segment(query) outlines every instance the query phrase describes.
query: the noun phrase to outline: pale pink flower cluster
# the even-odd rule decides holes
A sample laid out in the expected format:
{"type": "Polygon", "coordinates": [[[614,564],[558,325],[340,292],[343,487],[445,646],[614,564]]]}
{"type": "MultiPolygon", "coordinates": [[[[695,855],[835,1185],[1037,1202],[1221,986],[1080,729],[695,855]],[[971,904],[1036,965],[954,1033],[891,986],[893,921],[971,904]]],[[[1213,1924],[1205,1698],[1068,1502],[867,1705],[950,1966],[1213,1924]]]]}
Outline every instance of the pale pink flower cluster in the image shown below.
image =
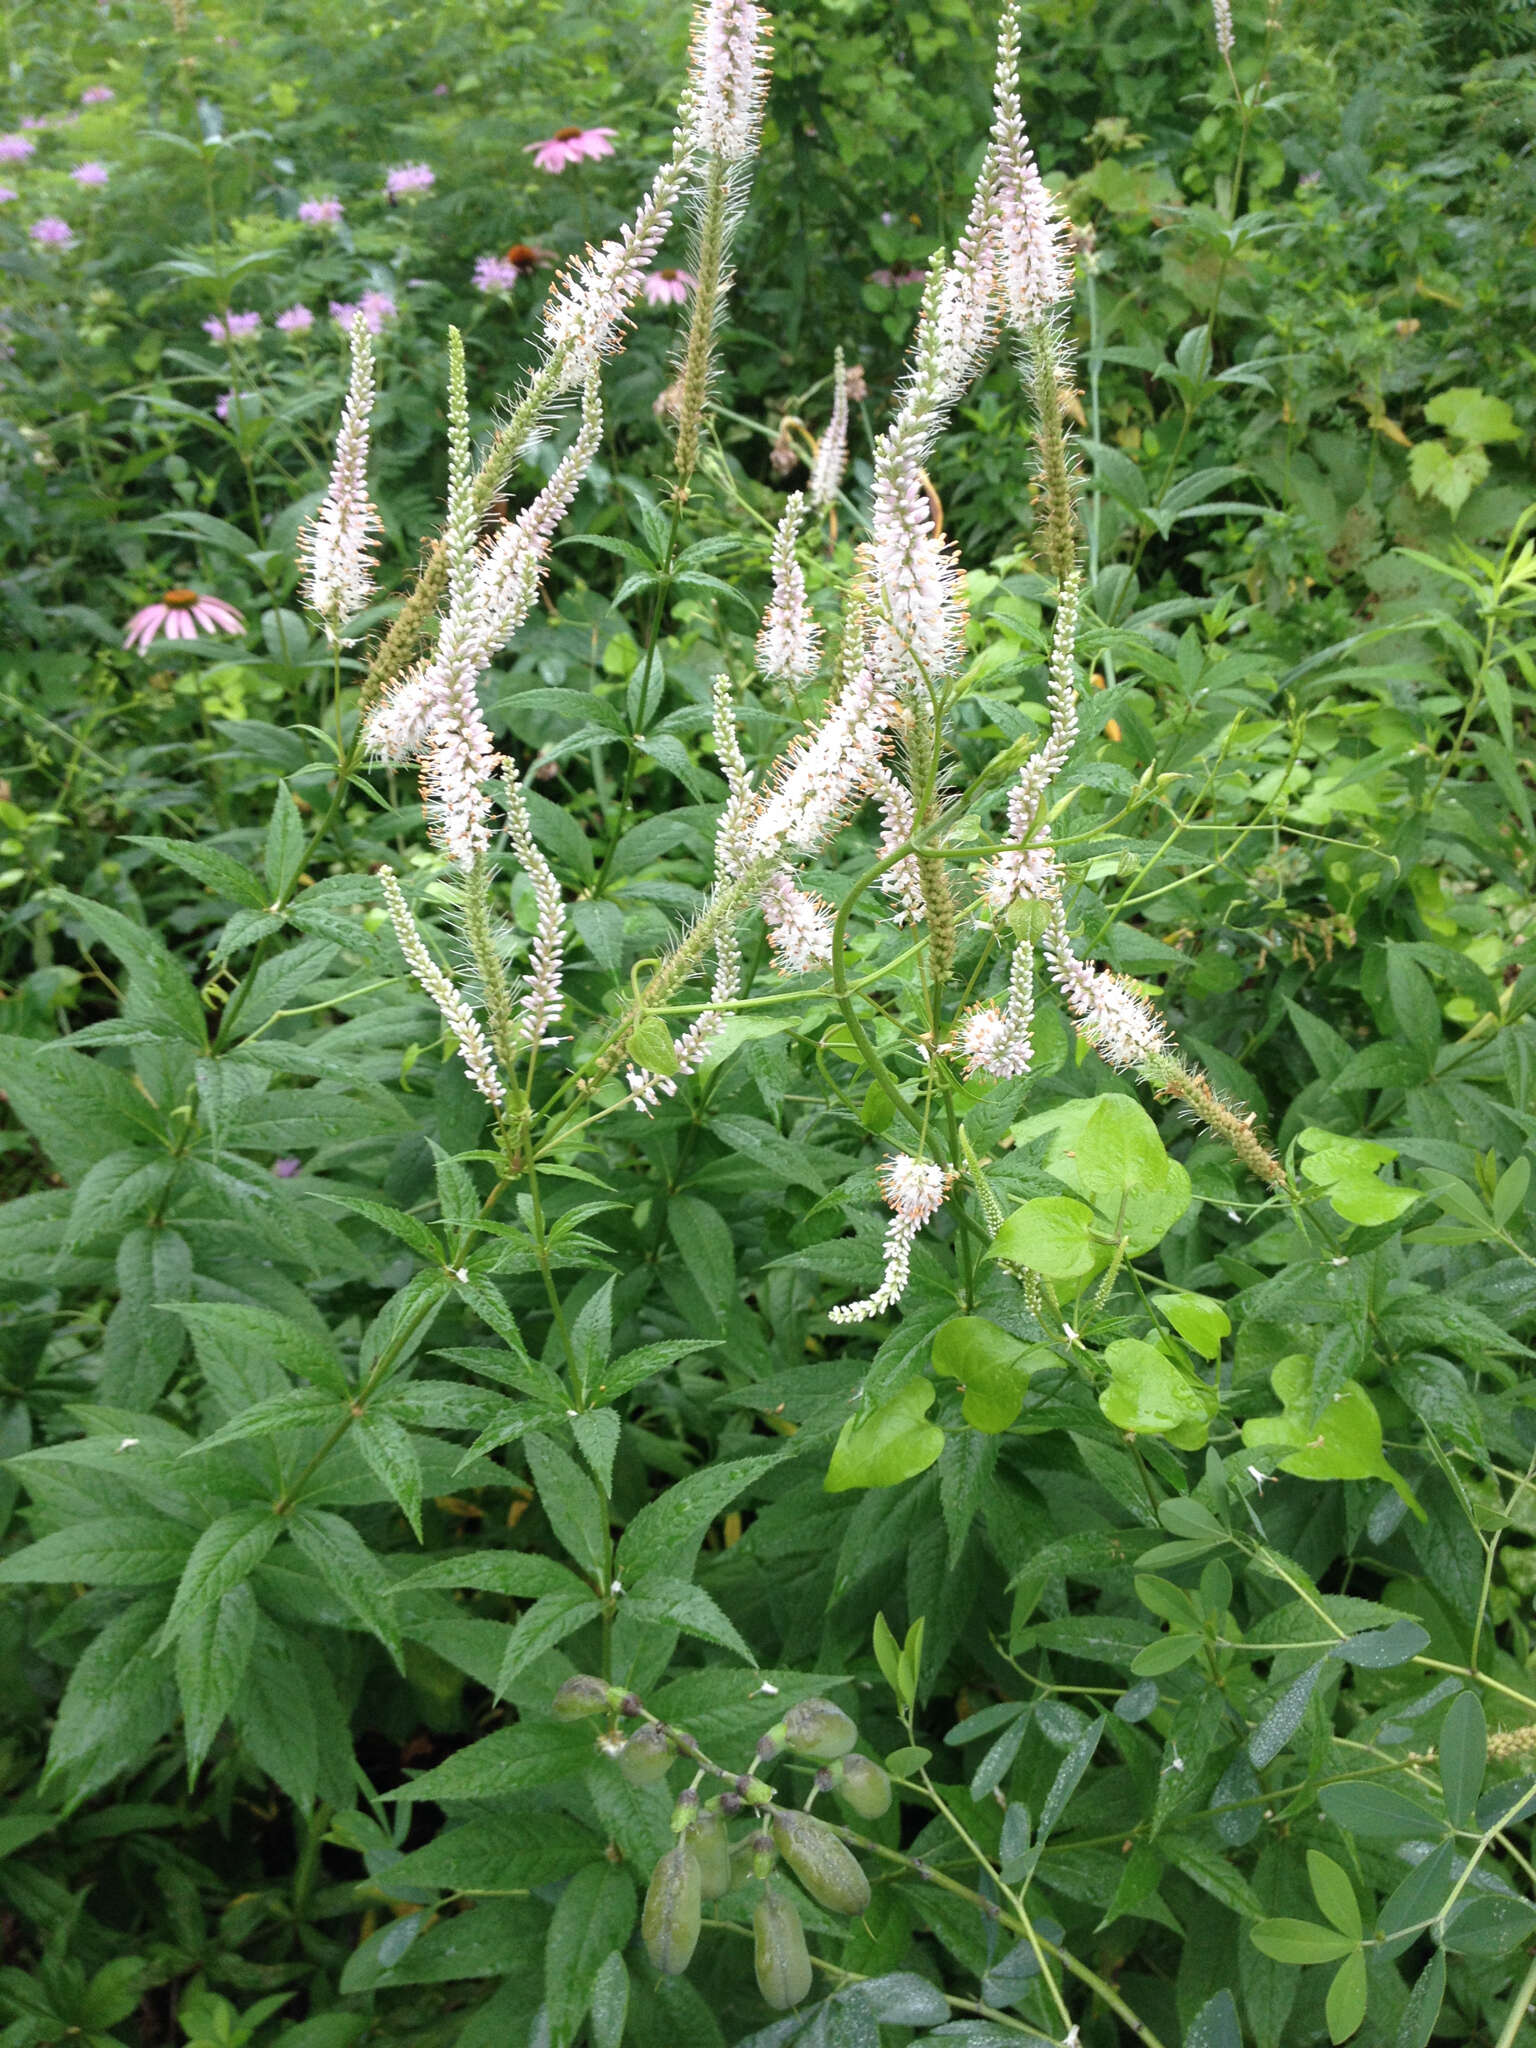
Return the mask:
{"type": "Polygon", "coordinates": [[[761,909],[779,969],[788,974],[803,974],[830,964],[833,915],[830,906],[818,895],[800,888],[788,868],[775,869],[761,893],[761,909]]]}
{"type": "Polygon", "coordinates": [[[311,309],[299,302],[279,313],[275,318],[274,325],[281,332],[288,335],[305,335],[312,329],[315,317],[311,309]]]}
{"type": "Polygon", "coordinates": [[[486,254],[477,258],[474,266],[473,279],[476,289],[485,294],[508,293],[512,292],[523,274],[521,266],[498,254],[486,254]]]}
{"type": "Polygon", "coordinates": [[[821,633],[810,612],[804,573],[796,557],[796,542],[806,508],[802,493],[790,494],[776,531],[772,554],[773,591],[756,642],[757,667],[766,678],[803,682],[811,680],[818,671],[821,633]]]}
{"type": "Polygon", "coordinates": [[[97,160],[87,160],[76,165],[69,174],[72,180],[82,187],[99,189],[108,186],[110,173],[107,165],[97,160]]]}
{"type": "Polygon", "coordinates": [[[647,271],[666,234],[687,178],[687,157],[679,153],[662,166],[634,218],[613,237],[567,268],[556,280],[544,307],[543,325],[546,348],[551,358],[558,356],[560,389],[578,389],[606,356],[621,348],[626,312],[640,292],[647,271]]]}
{"type": "Polygon", "coordinates": [[[1230,0],[1212,0],[1213,19],[1218,48],[1223,58],[1229,61],[1235,46],[1235,37],[1230,0]]]}
{"type": "Polygon", "coordinates": [[[108,103],[115,98],[114,89],[105,85],[96,85],[84,89],[80,96],[83,105],[96,105],[108,103]]]}
{"type": "Polygon", "coordinates": [[[391,202],[404,198],[413,199],[430,190],[435,184],[435,173],[425,164],[416,163],[393,168],[387,172],[385,184],[386,195],[391,202]]]}
{"type": "Polygon", "coordinates": [[[867,1298],[830,1309],[828,1318],[837,1325],[865,1321],[894,1305],[904,1291],[909,1277],[912,1246],[920,1229],[936,1215],[943,1204],[954,1175],[935,1164],[900,1152],[887,1160],[880,1173],[881,1192],[894,1213],[883,1243],[885,1270],[878,1290],[867,1298]]]}
{"type": "Polygon", "coordinates": [[[35,154],[36,144],[29,136],[14,132],[0,135],[0,162],[23,162],[35,154]]]}
{"type": "Polygon", "coordinates": [[[964,1056],[968,1077],[982,1072],[995,1079],[1014,1079],[1030,1071],[1033,1053],[1032,1037],[1034,1009],[1033,950],[1022,943],[1015,948],[1011,964],[1008,996],[1001,1010],[994,1004],[975,1005],[960,1021],[955,1048],[964,1056]]]}
{"type": "Polygon", "coordinates": [[[334,228],[341,224],[344,214],[343,205],[335,195],[302,200],[297,209],[297,218],[303,225],[327,228],[334,228]]]}
{"type": "Polygon", "coordinates": [[[31,225],[28,231],[30,239],[40,247],[68,249],[75,245],[75,237],[72,229],[67,221],[57,216],[47,215],[41,217],[31,225]]]}
{"type": "Polygon", "coordinates": [[[221,422],[230,423],[232,414],[234,424],[238,427],[255,417],[256,410],[259,405],[259,396],[256,392],[231,390],[224,393],[217,400],[214,408],[216,416],[221,422]]]}
{"type": "Polygon", "coordinates": [[[375,395],[373,356],[366,320],[360,311],[352,323],[350,378],[326,494],[318,510],[299,535],[298,554],[303,573],[302,602],[320,618],[333,651],[353,643],[341,633],[345,622],[363,610],[374,589],[374,541],[382,526],[367,491],[369,426],[375,395]]]}
{"type": "Polygon", "coordinates": [[[756,154],[769,81],[767,14],[750,0],[708,0],[695,11],[688,87],[683,110],[683,122],[690,147],[727,164],[744,163],[756,154]]]}
{"type": "Polygon", "coordinates": [[[378,876],[398,943],[415,979],[436,1006],[456,1041],[464,1065],[477,1092],[496,1109],[502,1105],[505,1093],[489,1041],[472,1009],[445,972],[433,960],[415,926],[396,875],[387,867],[380,867],[378,876]]]}
{"type": "Polygon", "coordinates": [[[224,346],[241,344],[253,338],[262,327],[262,315],[257,311],[230,313],[227,317],[211,316],[200,324],[213,341],[224,346]]]}
{"type": "Polygon", "coordinates": [[[819,442],[809,478],[808,493],[810,503],[818,509],[825,509],[835,501],[846,469],[849,389],[843,350],[840,346],[835,353],[833,402],[830,420],[819,442]]]}

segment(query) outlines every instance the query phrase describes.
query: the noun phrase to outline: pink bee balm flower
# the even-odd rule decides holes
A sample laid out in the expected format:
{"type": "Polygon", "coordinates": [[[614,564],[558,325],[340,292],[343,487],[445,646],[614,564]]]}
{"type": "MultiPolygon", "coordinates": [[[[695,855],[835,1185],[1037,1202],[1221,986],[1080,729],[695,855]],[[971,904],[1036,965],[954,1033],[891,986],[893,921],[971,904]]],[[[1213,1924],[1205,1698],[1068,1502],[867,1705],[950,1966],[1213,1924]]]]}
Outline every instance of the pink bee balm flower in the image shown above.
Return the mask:
{"type": "Polygon", "coordinates": [[[75,245],[75,237],[69,223],[60,217],[50,215],[42,217],[32,224],[28,232],[31,240],[40,246],[67,249],[75,245]]]}
{"type": "Polygon", "coordinates": [[[413,197],[430,190],[435,183],[435,174],[426,164],[412,164],[389,169],[386,178],[386,195],[392,203],[403,197],[413,197]]]}
{"type": "Polygon", "coordinates": [[[279,332],[291,335],[308,333],[314,324],[314,313],[302,303],[296,303],[277,315],[274,323],[279,332]]]}
{"type": "Polygon", "coordinates": [[[398,318],[398,306],[388,293],[372,290],[363,294],[359,303],[359,308],[371,333],[378,334],[386,322],[398,318]]]}
{"type": "Polygon", "coordinates": [[[213,315],[202,323],[204,331],[217,343],[226,345],[243,342],[253,338],[260,329],[262,322],[260,312],[231,313],[225,318],[213,315]]]}
{"type": "Polygon", "coordinates": [[[343,218],[343,206],[337,197],[316,198],[301,201],[297,210],[298,221],[306,225],[330,228],[338,226],[343,218]]]}
{"type": "Polygon", "coordinates": [[[664,268],[647,274],[643,286],[644,296],[650,305],[684,303],[698,281],[690,274],[677,268],[664,268]]]}
{"type": "Polygon", "coordinates": [[[83,187],[101,188],[106,186],[109,181],[108,166],[98,161],[90,160],[78,164],[69,174],[72,180],[83,187]]]}
{"type": "Polygon", "coordinates": [[[108,85],[95,85],[85,89],[80,96],[82,105],[97,105],[111,102],[115,97],[115,91],[108,85]]]}
{"type": "Polygon", "coordinates": [[[514,289],[523,273],[521,267],[503,256],[488,254],[478,258],[474,266],[473,281],[479,291],[486,294],[509,293],[514,289]]]}
{"type": "Polygon", "coordinates": [[[241,392],[229,391],[220,396],[215,407],[216,416],[223,422],[229,422],[232,410],[235,415],[235,425],[241,424],[246,415],[246,406],[255,404],[258,396],[255,392],[241,392]]]}
{"type": "Polygon", "coordinates": [[[0,185],[0,204],[12,203],[20,196],[16,190],[7,186],[0,185]]]}
{"type": "Polygon", "coordinates": [[[35,153],[36,144],[30,137],[19,133],[0,134],[0,162],[17,162],[26,160],[35,153]]]}
{"type": "Polygon", "coordinates": [[[201,633],[240,632],[246,627],[242,614],[224,600],[182,587],[170,588],[160,601],[146,605],[131,617],[123,645],[145,654],[151,643],[160,637],[171,640],[193,640],[201,633]]]}
{"type": "Polygon", "coordinates": [[[618,132],[610,128],[582,129],[568,126],[559,130],[550,138],[524,146],[525,152],[533,154],[535,166],[546,173],[559,174],[566,168],[585,159],[599,159],[613,154],[613,139],[618,132]]]}

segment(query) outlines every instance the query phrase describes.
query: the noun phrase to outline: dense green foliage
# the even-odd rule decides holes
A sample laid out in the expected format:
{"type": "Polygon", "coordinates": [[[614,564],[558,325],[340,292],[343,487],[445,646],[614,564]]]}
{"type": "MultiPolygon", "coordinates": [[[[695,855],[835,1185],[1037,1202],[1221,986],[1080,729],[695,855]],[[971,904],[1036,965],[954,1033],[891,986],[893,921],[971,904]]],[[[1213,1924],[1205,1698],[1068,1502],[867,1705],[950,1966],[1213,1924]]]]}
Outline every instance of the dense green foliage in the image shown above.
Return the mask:
{"type": "MultiPolygon", "coordinates": [[[[1077,228],[1083,721],[1053,819],[1082,949],[1153,990],[1182,1048],[1285,1163],[1277,1186],[1094,1051],[1043,994],[1028,1079],[963,1078],[937,1027],[1000,983],[997,933],[962,918],[951,984],[865,890],[880,844],[865,818],[814,863],[816,887],[848,913],[835,976],[780,977],[749,919],[744,999],[703,1070],[642,1116],[602,1064],[657,959],[705,902],[725,783],[711,741],[711,679],[732,676],[748,759],[767,764],[821,702],[753,676],[774,522],[828,418],[834,348],[863,370],[842,501],[801,548],[817,616],[834,636],[929,258],[960,232],[988,132],[994,17],[966,0],[797,0],[776,19],[774,81],[697,478],[678,503],[665,394],[687,309],[644,305],[604,378],[605,434],[534,611],[482,694],[567,905],[566,1046],[497,1125],[402,962],[373,871],[399,873],[437,956],[459,968],[461,899],[405,773],[365,763],[358,685],[444,514],[444,329],[463,331],[480,441],[534,362],[550,268],[624,220],[670,140],[689,27],[685,8],[405,0],[348,18],[299,0],[11,9],[4,127],[36,144],[0,163],[0,382],[0,888],[0,1171],[0,1656],[0,2048],[59,2042],[478,2048],[890,2048],[917,2039],[1209,2048],[1533,2042],[1536,1410],[1525,1387],[1536,1314],[1536,998],[1533,356],[1536,45],[1518,8],[1239,1],[1230,74],[1202,0],[1025,0],[1025,108],[1042,166],[1077,228]],[[336,303],[383,294],[370,483],[383,522],[378,599],[340,663],[299,600],[295,542],[323,492],[348,364],[336,303]],[[954,1183],[894,1311],[849,1327],[827,1313],[882,1272],[881,1160],[929,1119],[954,1183]],[[815,1795],[822,1832],[787,1805],[731,1867],[715,1820],[674,1848],[679,1751],[746,1808],[815,1795]],[[173,585],[219,595],[247,630],[125,649],[128,617],[173,585]],[[614,153],[547,175],[524,148],[567,124],[616,130],[614,153]],[[518,283],[479,292],[474,264],[518,244],[518,283]],[[429,164],[432,189],[389,202],[389,167],[429,164]],[[245,342],[204,330],[234,312],[263,316],[245,342]]],[[[1030,391],[1001,347],[928,468],[969,575],[968,663],[944,703],[958,891],[1047,716],[1046,665],[1060,592],[1047,560],[1030,391]]],[[[494,886],[521,969],[539,904],[510,857],[494,886]]],[[[703,1000],[695,985],[625,1042],[653,1068],[703,1000]]],[[[521,504],[570,442],[568,424],[507,490],[521,504]]]]}

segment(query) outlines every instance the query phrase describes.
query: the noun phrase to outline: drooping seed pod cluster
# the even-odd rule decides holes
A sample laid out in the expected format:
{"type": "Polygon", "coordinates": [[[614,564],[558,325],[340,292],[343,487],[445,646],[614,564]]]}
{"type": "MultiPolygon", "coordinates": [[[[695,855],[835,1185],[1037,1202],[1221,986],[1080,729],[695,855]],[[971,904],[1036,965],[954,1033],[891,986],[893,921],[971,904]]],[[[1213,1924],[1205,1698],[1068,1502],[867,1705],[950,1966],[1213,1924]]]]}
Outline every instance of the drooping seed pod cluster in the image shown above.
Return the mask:
{"type": "Polygon", "coordinates": [[[677,1795],[672,1816],[673,1842],[651,1871],[641,1918],[642,1940],[656,1970],[676,1976],[688,1969],[700,1939],[704,1905],[738,1892],[751,1897],[755,1968],[760,1994],[773,2010],[790,2011],[810,1994],[813,1968],[798,1900],[801,1891],[824,1911],[857,1919],[871,1903],[870,1882],[838,1825],[810,1811],[817,1798],[830,1793],[860,1820],[879,1819],[891,1806],[891,1780],[878,1762],[857,1752],[858,1728],[841,1706],[818,1696],[797,1701],[757,1740],[750,1768],[736,1773],[705,1755],[693,1736],[650,1715],[640,1700],[597,1677],[582,1675],[567,1680],[554,1697],[553,1713],[564,1721],[603,1715],[608,1722],[596,1746],[632,1785],[660,1784],[678,1760],[693,1769],[692,1781],[677,1795]],[[781,1761],[795,1767],[816,1766],[802,1806],[788,1806],[765,1774],[781,1761]],[[638,1723],[626,1735],[619,1723],[638,1723]],[[720,1788],[705,1796],[709,1780],[720,1788]]]}

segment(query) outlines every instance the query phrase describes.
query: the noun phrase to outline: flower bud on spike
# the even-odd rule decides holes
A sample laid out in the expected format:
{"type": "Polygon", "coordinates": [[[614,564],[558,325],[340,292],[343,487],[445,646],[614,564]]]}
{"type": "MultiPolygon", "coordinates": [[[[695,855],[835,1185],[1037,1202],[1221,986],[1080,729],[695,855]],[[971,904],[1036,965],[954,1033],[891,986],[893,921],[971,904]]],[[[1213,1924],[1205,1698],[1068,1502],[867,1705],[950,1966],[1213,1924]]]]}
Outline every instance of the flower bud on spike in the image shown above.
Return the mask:
{"type": "Polygon", "coordinates": [[[726,1829],[717,1816],[706,1812],[698,1815],[685,1838],[698,1863],[702,1896],[710,1901],[724,1896],[732,1887],[732,1853],[726,1829]]]}
{"type": "Polygon", "coordinates": [[[577,1675],[564,1682],[553,1697],[552,1712],[561,1721],[574,1721],[609,1710],[611,1705],[616,1705],[620,1696],[617,1690],[608,1686],[602,1679],[588,1675],[577,1675]]]}
{"type": "Polygon", "coordinates": [[[783,1722],[784,1741],[790,1749],[800,1755],[822,1760],[837,1759],[852,1750],[858,1738],[857,1727],[842,1709],[824,1698],[814,1697],[800,1702],[789,1710],[783,1722]]]}
{"type": "Polygon", "coordinates": [[[750,1854],[752,1876],[765,1881],[770,1874],[777,1859],[777,1851],[771,1836],[763,1832],[758,1832],[749,1837],[745,1845],[750,1854]]]}
{"type": "Polygon", "coordinates": [[[779,1853],[813,1899],[829,1911],[857,1917],[867,1909],[871,1895],[867,1878],[852,1854],[826,1825],[800,1812],[776,1809],[772,1817],[772,1836],[779,1853]]]}
{"type": "Polygon", "coordinates": [[[754,1960],[758,1987],[765,2002],[772,2010],[787,2011],[803,2001],[811,1989],[812,1969],[799,1916],[792,1901],[765,1889],[754,1909],[754,1960]]]}
{"type": "Polygon", "coordinates": [[[646,1894],[641,1923],[643,1941],[653,1966],[665,1975],[680,1975],[686,1970],[697,1944],[701,1921],[701,1883],[699,1863],[687,1843],[680,1841],[655,1866],[646,1894]]]}
{"type": "Polygon", "coordinates": [[[697,1788],[690,1784],[677,1797],[670,1820],[671,1831],[675,1834],[683,1834],[696,1819],[700,1803],[697,1788]]]}
{"type": "Polygon", "coordinates": [[[861,1818],[875,1819],[887,1812],[891,1803],[891,1788],[888,1774],[877,1764],[856,1752],[845,1757],[836,1768],[840,1773],[840,1782],[835,1782],[834,1789],[843,1803],[861,1818]]]}
{"type": "Polygon", "coordinates": [[[640,1786],[654,1784],[664,1778],[672,1760],[672,1750],[664,1730],[655,1723],[648,1723],[628,1738],[617,1759],[620,1770],[630,1784],[640,1786]]]}

